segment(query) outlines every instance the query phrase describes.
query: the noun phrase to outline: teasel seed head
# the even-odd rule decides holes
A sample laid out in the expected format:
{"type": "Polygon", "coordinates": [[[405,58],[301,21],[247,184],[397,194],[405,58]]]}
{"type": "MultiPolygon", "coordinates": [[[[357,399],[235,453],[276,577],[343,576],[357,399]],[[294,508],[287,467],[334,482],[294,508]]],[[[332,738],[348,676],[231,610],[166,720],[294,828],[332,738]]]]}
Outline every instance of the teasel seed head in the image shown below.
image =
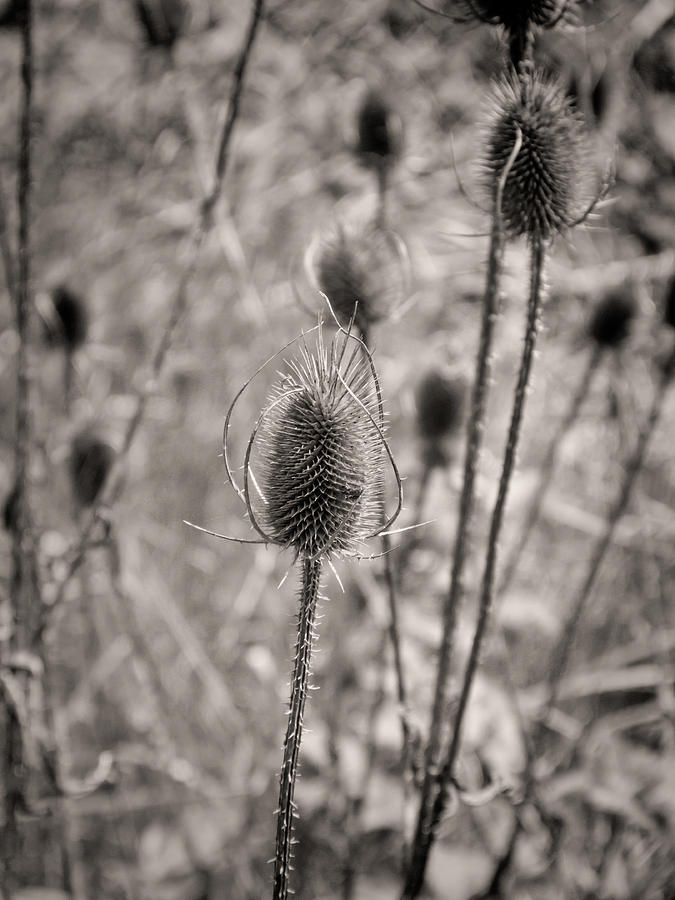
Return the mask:
{"type": "Polygon", "coordinates": [[[670,280],[667,287],[664,308],[663,320],[666,325],[674,329],[675,329],[675,275],[670,280]]]}
{"type": "Polygon", "coordinates": [[[84,343],[87,337],[88,327],[88,317],[86,305],[84,299],[65,285],[58,285],[51,294],[51,304],[46,310],[44,318],[44,338],[48,346],[62,346],[71,354],[84,343]]]}
{"type": "Polygon", "coordinates": [[[78,505],[83,508],[92,507],[97,500],[103,488],[115,458],[115,453],[112,447],[89,429],[85,429],[75,436],[72,443],[69,464],[72,491],[78,505]]]}
{"type": "Polygon", "coordinates": [[[383,438],[378,426],[378,401],[370,365],[360,350],[347,356],[348,361],[342,366],[334,343],[327,349],[320,339],[315,354],[303,347],[300,358],[290,363],[286,373],[274,389],[260,432],[258,453],[264,501],[260,509],[262,528],[276,543],[294,550],[296,555],[307,557],[356,554],[362,541],[376,533],[382,521],[383,463],[383,438]]]}
{"type": "Polygon", "coordinates": [[[584,177],[587,154],[582,135],[581,121],[560,84],[535,75],[519,79],[511,78],[498,84],[495,92],[493,117],[488,137],[486,161],[493,198],[497,196],[500,179],[520,135],[521,146],[509,170],[502,195],[501,214],[506,233],[512,237],[526,235],[531,240],[548,240],[571,224],[578,211],[579,194],[584,188],[584,177]]]}
{"type": "Polygon", "coordinates": [[[415,396],[416,406],[416,421],[418,433],[422,442],[426,464],[430,466],[448,464],[447,441],[459,432],[463,417],[466,395],[466,381],[461,375],[454,375],[443,367],[434,367],[427,370],[418,383],[415,396]]]}
{"type": "Polygon", "coordinates": [[[346,328],[356,310],[356,327],[362,335],[367,334],[371,325],[389,317],[407,299],[410,277],[407,251],[400,237],[392,231],[368,222],[337,222],[316,237],[307,251],[305,263],[310,282],[327,297],[339,322],[346,328]]]}
{"type": "Polygon", "coordinates": [[[363,100],[357,115],[357,124],[358,138],[356,152],[362,164],[369,168],[388,168],[395,164],[401,153],[402,145],[402,126],[401,119],[388,102],[379,92],[370,89],[363,100]]]}
{"type": "Polygon", "coordinates": [[[637,313],[637,306],[632,293],[628,288],[611,291],[596,305],[591,314],[588,324],[588,334],[593,341],[602,348],[614,349],[623,344],[629,335],[631,327],[637,313]]]}

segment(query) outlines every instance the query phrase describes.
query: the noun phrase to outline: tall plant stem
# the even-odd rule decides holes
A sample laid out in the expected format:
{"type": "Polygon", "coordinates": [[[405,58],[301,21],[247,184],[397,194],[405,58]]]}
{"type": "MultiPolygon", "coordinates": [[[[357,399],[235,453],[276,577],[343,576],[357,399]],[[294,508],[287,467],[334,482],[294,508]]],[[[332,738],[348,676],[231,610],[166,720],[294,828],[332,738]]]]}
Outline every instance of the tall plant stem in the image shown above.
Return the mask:
{"type": "Polygon", "coordinates": [[[491,365],[491,352],[503,261],[505,241],[501,218],[501,197],[506,179],[520,148],[521,140],[519,135],[502,173],[496,190],[480,338],[471,401],[471,407],[467,428],[463,483],[458,521],[454,544],[449,591],[444,602],[442,631],[431,718],[429,739],[425,753],[425,768],[418,816],[403,893],[402,900],[414,900],[422,888],[428,855],[431,844],[429,837],[431,809],[436,784],[447,698],[447,686],[456,620],[463,587],[462,582],[470,524],[473,511],[476,475],[481,448],[491,365]]]}
{"type": "Polygon", "coordinates": [[[321,559],[307,559],[303,560],[302,580],[294,663],[291,686],[290,708],[287,728],[283,749],[283,759],[280,777],[279,800],[277,815],[273,900],[284,900],[288,897],[291,866],[293,836],[294,794],[302,732],[305,704],[309,686],[310,665],[313,642],[316,636],[314,629],[321,571],[321,559]]]}
{"type": "Polygon", "coordinates": [[[448,788],[451,782],[460,745],[463,722],[493,601],[495,576],[498,559],[498,544],[504,517],[510,482],[514,470],[528,387],[539,325],[539,314],[543,292],[543,276],[546,248],[541,240],[534,240],[531,254],[531,276],[524,346],[514,396],[514,400],[497,497],[491,519],[485,564],[480,595],[478,619],[463,682],[449,750],[439,777],[439,787],[432,815],[432,830],[437,827],[446,805],[448,788]]]}
{"type": "Polygon", "coordinates": [[[547,449],[540,470],[536,488],[517,542],[512,549],[505,563],[498,588],[498,595],[504,594],[508,589],[514,576],[523,552],[529,541],[532,531],[540,516],[543,504],[556,468],[561,447],[565,439],[578,418],[580,411],[589,391],[603,354],[602,346],[595,345],[588,359],[581,378],[569,404],[567,411],[556,429],[547,449]]]}
{"type": "MultiPolygon", "coordinates": [[[[659,422],[666,394],[675,376],[675,345],[662,370],[647,418],[633,453],[626,463],[623,481],[615,500],[606,518],[604,529],[594,548],[585,577],[580,585],[563,633],[553,653],[549,679],[549,691],[545,709],[535,729],[531,744],[530,760],[536,761],[541,754],[544,736],[551,715],[557,703],[562,679],[567,667],[577,631],[607,552],[612,542],[618,524],[626,510],[637,478],[642,468],[651,438],[659,422]]],[[[519,818],[514,824],[505,852],[497,863],[491,884],[496,894],[512,862],[515,846],[521,828],[519,818]]],[[[531,765],[528,770],[523,792],[523,803],[531,797],[535,784],[534,772],[531,765]]]]}
{"type": "MultiPolygon", "coordinates": [[[[13,619],[9,642],[3,641],[0,665],[9,666],[8,654],[12,651],[31,651],[36,611],[40,608],[40,587],[35,540],[27,487],[30,470],[30,454],[31,444],[29,346],[31,310],[30,305],[30,260],[31,117],[32,113],[33,70],[32,3],[27,0],[23,8],[21,77],[22,87],[21,119],[19,128],[17,201],[18,207],[17,276],[14,282],[11,260],[6,252],[5,266],[8,286],[14,292],[18,346],[16,368],[16,397],[14,446],[15,466],[11,521],[12,569],[10,588],[10,606],[13,619]]],[[[22,714],[4,681],[0,687],[0,846],[0,890],[9,897],[17,889],[15,868],[19,860],[19,837],[17,813],[24,799],[26,767],[22,714]]],[[[27,681],[31,676],[24,672],[15,677],[21,693],[28,690],[27,681]]]]}

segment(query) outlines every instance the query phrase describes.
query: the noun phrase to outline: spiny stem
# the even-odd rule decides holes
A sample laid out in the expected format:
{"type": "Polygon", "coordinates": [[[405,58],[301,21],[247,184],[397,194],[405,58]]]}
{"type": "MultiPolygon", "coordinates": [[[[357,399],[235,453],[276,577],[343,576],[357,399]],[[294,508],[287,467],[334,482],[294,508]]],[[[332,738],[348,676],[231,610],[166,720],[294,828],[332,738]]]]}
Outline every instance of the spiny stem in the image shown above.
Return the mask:
{"type": "Polygon", "coordinates": [[[386,163],[382,162],[377,169],[378,199],[378,204],[376,218],[376,223],[379,228],[385,228],[386,220],[386,209],[389,179],[389,170],[386,163]]]}
{"type": "Polygon", "coordinates": [[[429,738],[425,754],[425,770],[417,822],[402,900],[414,900],[422,888],[428,855],[431,844],[429,835],[432,795],[436,789],[437,769],[440,754],[453,640],[458,609],[462,593],[462,579],[465,561],[470,521],[473,513],[475,479],[481,447],[491,365],[491,351],[497,308],[505,241],[501,218],[501,196],[504,184],[519,148],[518,141],[505,167],[496,191],[480,339],[471,400],[471,409],[467,427],[463,485],[460,501],[460,508],[453,553],[450,586],[443,606],[443,631],[440,646],[429,738]]]}
{"type": "Polygon", "coordinates": [[[273,900],[284,900],[288,897],[293,838],[294,794],[303,724],[304,709],[308,690],[312,647],[315,636],[314,628],[321,570],[321,559],[303,559],[302,581],[294,664],[291,687],[290,710],[286,734],[284,742],[277,815],[273,900]]]}
{"type": "Polygon", "coordinates": [[[488,546],[481,588],[478,620],[463,682],[449,750],[438,780],[438,791],[434,805],[431,822],[431,837],[441,818],[447,801],[447,794],[459,750],[463,723],[493,600],[495,575],[498,557],[498,544],[504,516],[510,482],[514,470],[528,387],[539,325],[539,314],[543,292],[543,272],[546,250],[541,240],[535,239],[531,254],[531,278],[524,346],[514,396],[514,401],[496,502],[493,510],[488,538],[488,546]]]}
{"type": "MultiPolygon", "coordinates": [[[[624,478],[614,503],[607,516],[603,533],[598,539],[591,557],[586,575],[580,585],[562,636],[553,653],[553,661],[549,677],[549,694],[546,706],[533,735],[530,759],[535,760],[540,756],[545,732],[552,712],[557,703],[562,677],[566,669],[579,625],[608,549],[611,545],[617,526],[627,507],[637,478],[643,466],[650,440],[659,422],[666,394],[675,376],[675,345],[673,347],[661,374],[644,427],[641,431],[635,450],[625,466],[624,478]]],[[[497,863],[492,883],[499,885],[506,874],[513,859],[515,845],[521,829],[519,818],[514,824],[505,852],[497,863]]],[[[531,797],[535,784],[533,766],[529,766],[523,791],[523,804],[531,797]]]]}
{"type": "Polygon", "coordinates": [[[502,595],[508,590],[523,552],[529,540],[533,529],[539,518],[544,501],[555,471],[561,447],[567,435],[577,420],[582,406],[588,394],[603,353],[601,346],[595,345],[589,357],[582,376],[564,417],[560,422],[549,444],[540,469],[538,483],[517,543],[513,548],[504,566],[498,589],[498,595],[502,595]]]}

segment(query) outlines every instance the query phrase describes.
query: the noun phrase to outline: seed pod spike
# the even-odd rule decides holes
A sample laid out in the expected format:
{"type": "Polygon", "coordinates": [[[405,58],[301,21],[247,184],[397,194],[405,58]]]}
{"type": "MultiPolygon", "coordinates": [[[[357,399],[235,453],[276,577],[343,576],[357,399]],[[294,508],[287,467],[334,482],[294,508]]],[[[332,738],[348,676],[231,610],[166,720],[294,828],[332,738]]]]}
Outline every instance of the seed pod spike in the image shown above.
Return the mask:
{"type": "Polygon", "coordinates": [[[198,531],[223,540],[244,544],[263,544],[267,546],[270,542],[258,539],[248,539],[225,535],[205,528],[196,524],[184,519],[182,523],[198,531]]]}

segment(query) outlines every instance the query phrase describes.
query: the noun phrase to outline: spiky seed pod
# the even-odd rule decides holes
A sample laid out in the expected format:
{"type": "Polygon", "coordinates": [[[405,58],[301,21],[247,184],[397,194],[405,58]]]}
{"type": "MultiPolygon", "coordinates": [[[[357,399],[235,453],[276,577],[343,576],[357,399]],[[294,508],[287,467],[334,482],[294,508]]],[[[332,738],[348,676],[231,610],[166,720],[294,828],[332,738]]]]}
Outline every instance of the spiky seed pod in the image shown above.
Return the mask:
{"type": "Polygon", "coordinates": [[[113,463],[115,455],[113,448],[90,430],[85,429],[74,438],[71,448],[69,463],[72,491],[78,505],[85,508],[90,507],[96,502],[105,483],[113,463]]]}
{"type": "Polygon", "coordinates": [[[632,293],[627,289],[610,292],[596,305],[591,314],[588,324],[588,334],[595,343],[604,348],[617,348],[627,339],[632,324],[637,314],[637,307],[632,293]]]}
{"type": "Polygon", "coordinates": [[[50,346],[63,345],[68,352],[72,353],[86,341],[88,327],[88,316],[85,302],[82,297],[64,285],[60,285],[52,291],[50,307],[44,321],[44,334],[45,342],[50,346]]]}
{"type": "Polygon", "coordinates": [[[363,165],[373,168],[388,167],[392,166],[400,156],[402,145],[402,126],[400,118],[381,94],[371,89],[366,95],[358,111],[357,118],[358,139],[357,154],[363,165]]]}
{"type": "Polygon", "coordinates": [[[136,15],[143,29],[147,43],[152,47],[172,48],[180,36],[185,32],[189,19],[189,6],[186,0],[136,0],[135,5],[136,15]]]}
{"type": "Polygon", "coordinates": [[[339,223],[327,229],[314,240],[308,250],[305,261],[310,281],[327,296],[340,323],[346,327],[353,315],[357,301],[356,326],[362,334],[366,334],[372,324],[390,316],[407,297],[409,277],[407,251],[402,241],[395,233],[378,227],[370,223],[339,223]]]}
{"type": "Polygon", "coordinates": [[[288,372],[274,390],[260,434],[259,463],[262,475],[264,503],[260,515],[264,530],[279,544],[305,557],[355,554],[361,542],[376,532],[381,525],[382,465],[382,438],[375,424],[378,410],[370,366],[358,352],[353,355],[341,375],[332,344],[329,351],[319,342],[316,354],[303,347],[300,359],[290,363],[288,372]]]}
{"type": "Polygon", "coordinates": [[[526,235],[532,240],[547,240],[568,226],[578,211],[577,204],[583,184],[586,155],[580,120],[560,84],[534,75],[519,80],[514,78],[498,83],[495,94],[493,119],[489,133],[486,160],[492,196],[496,196],[499,180],[520,133],[522,143],[505,182],[501,210],[505,229],[510,236],[526,235]]]}
{"type": "Polygon", "coordinates": [[[672,277],[667,288],[664,307],[664,315],[663,319],[664,323],[674,329],[675,329],[675,277],[672,277]]]}

